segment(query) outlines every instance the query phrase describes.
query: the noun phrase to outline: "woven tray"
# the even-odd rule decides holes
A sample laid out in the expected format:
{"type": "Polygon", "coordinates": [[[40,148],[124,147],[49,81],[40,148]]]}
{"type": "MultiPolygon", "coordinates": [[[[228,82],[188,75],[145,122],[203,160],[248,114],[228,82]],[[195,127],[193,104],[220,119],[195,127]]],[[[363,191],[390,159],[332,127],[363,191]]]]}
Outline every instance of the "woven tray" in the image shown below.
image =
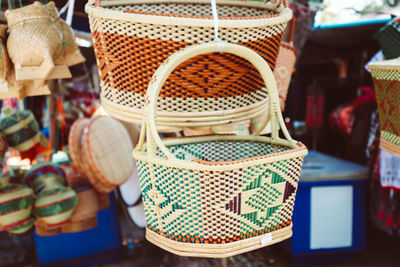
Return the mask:
{"type": "Polygon", "coordinates": [[[380,125],[381,132],[380,145],[381,149],[400,157],[400,58],[369,64],[368,67],[371,71],[371,76],[372,74],[376,94],[380,125]]]}
{"type": "Polygon", "coordinates": [[[266,61],[259,55],[246,47],[233,44],[226,44],[223,52],[233,54],[247,60],[260,72],[269,94],[269,116],[256,132],[257,136],[270,119],[271,122],[271,137],[249,136],[235,136],[223,135],[161,139],[156,131],[155,121],[156,113],[156,101],[166,77],[170,74],[170,69],[180,64],[183,60],[220,49],[219,43],[209,43],[189,47],[169,57],[166,63],[160,66],[154,74],[146,96],[148,100],[145,111],[139,143],[133,153],[137,163],[147,224],[146,239],[160,247],[178,255],[204,257],[227,257],[273,244],[289,238],[292,234],[292,212],[303,159],[307,153],[305,146],[293,140],[288,133],[280,110],[277,90],[273,74],[266,61]],[[284,138],[279,137],[279,127],[282,131],[284,138]],[[144,144],[145,135],[147,142],[144,144]]]}
{"type": "MultiPolygon", "coordinates": [[[[122,1],[96,1],[90,0],[86,6],[86,11],[89,15],[91,29],[100,75],[102,92],[101,99],[105,109],[110,115],[136,123],[140,122],[143,111],[145,92],[155,70],[171,54],[189,45],[211,41],[214,37],[214,24],[209,0],[196,0],[192,1],[182,0],[142,1],[138,0],[122,1]]],[[[214,116],[223,116],[216,123],[226,124],[223,115],[237,113],[239,109],[261,107],[267,96],[262,80],[256,69],[243,59],[234,55],[222,53],[209,53],[186,61],[176,68],[165,83],[158,102],[159,117],[173,118],[186,117],[188,122],[195,118],[214,116]]],[[[219,28],[219,36],[224,41],[240,44],[251,48],[256,51],[274,68],[284,30],[292,15],[291,10],[279,3],[278,7],[270,3],[218,0],[219,28]]],[[[168,120],[157,124],[163,126],[169,125],[168,120]]]]}
{"type": "Polygon", "coordinates": [[[113,118],[105,117],[96,117],[91,120],[84,132],[83,139],[83,148],[85,152],[86,160],[89,167],[101,184],[110,187],[117,186],[125,182],[129,177],[133,169],[133,161],[131,157],[131,153],[133,146],[129,134],[123,125],[113,118]]]}
{"type": "Polygon", "coordinates": [[[82,145],[81,141],[83,134],[85,128],[89,125],[90,121],[90,119],[86,118],[80,118],[74,122],[71,127],[68,139],[69,148],[69,152],[71,159],[71,164],[77,171],[81,173],[85,173],[82,163],[82,162],[86,159],[82,158],[82,145]]]}

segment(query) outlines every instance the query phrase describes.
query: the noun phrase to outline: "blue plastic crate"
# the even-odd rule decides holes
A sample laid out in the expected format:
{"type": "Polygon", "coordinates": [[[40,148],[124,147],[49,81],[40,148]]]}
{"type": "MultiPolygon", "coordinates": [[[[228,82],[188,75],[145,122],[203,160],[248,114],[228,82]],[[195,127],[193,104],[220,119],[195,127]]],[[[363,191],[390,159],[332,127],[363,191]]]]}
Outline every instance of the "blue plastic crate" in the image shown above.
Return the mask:
{"type": "Polygon", "coordinates": [[[366,193],[366,180],[368,176],[368,171],[367,167],[345,161],[313,151],[310,151],[304,162],[294,208],[293,221],[293,236],[286,244],[293,256],[313,256],[331,254],[340,254],[360,251],[365,248],[366,193]]]}
{"type": "MultiPolygon", "coordinates": [[[[45,264],[68,261],[79,258],[91,256],[98,254],[104,254],[111,255],[118,253],[122,246],[121,236],[120,231],[117,212],[116,210],[114,197],[110,194],[110,207],[98,212],[98,227],[86,231],[75,233],[66,233],[53,236],[38,236],[35,231],[34,238],[38,260],[40,264],[45,264]]],[[[88,259],[91,263],[85,264],[85,260],[81,262],[80,266],[91,266],[94,260],[88,259]]],[[[96,263],[107,260],[107,257],[99,257],[96,263]]],[[[77,264],[72,264],[72,266],[77,266],[77,264]]]]}

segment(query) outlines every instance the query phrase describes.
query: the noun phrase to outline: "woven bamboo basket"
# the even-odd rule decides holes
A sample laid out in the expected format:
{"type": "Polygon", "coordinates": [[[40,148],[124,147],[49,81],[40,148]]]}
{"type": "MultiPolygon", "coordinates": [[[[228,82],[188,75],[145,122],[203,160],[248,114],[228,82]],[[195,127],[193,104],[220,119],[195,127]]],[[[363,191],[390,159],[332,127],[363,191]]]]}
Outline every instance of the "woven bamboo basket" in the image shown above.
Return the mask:
{"type": "Polygon", "coordinates": [[[7,41],[7,47],[10,58],[14,64],[16,80],[28,80],[58,78],[70,78],[71,74],[68,68],[65,64],[63,55],[66,43],[63,36],[62,30],[58,28],[47,7],[38,2],[23,7],[6,11],[5,15],[7,19],[9,34],[7,41]]]}
{"type": "MultiPolygon", "coordinates": [[[[89,17],[102,88],[101,97],[102,104],[109,115],[132,122],[140,123],[142,116],[146,89],[155,70],[168,56],[182,48],[190,45],[212,41],[214,37],[214,23],[209,0],[146,0],[98,1],[90,0],[85,7],[89,17]]],[[[183,123],[205,117],[202,122],[193,126],[206,126],[208,117],[217,117],[214,124],[226,124],[231,118],[226,117],[235,115],[237,119],[254,112],[255,108],[265,108],[266,92],[259,74],[248,62],[234,55],[219,53],[210,53],[184,62],[172,73],[162,89],[158,102],[157,125],[161,126],[176,125],[171,119],[186,118],[183,123]]],[[[243,45],[256,51],[274,68],[284,30],[292,15],[291,10],[283,5],[282,1],[263,3],[259,2],[218,0],[219,26],[219,37],[224,41],[243,45]]]]}
{"type": "MultiPolygon", "coordinates": [[[[274,72],[274,76],[276,80],[281,109],[283,112],[285,108],[286,99],[292,75],[294,71],[296,60],[296,50],[293,43],[295,22],[294,17],[291,21],[288,36],[288,40],[281,43],[276,65],[274,72]]],[[[263,122],[268,115],[264,113],[258,116],[251,120],[250,131],[253,132],[257,130],[259,125],[263,122]]],[[[261,133],[262,134],[267,134],[269,131],[269,127],[265,127],[261,133]]]]}
{"type": "Polygon", "coordinates": [[[90,121],[82,136],[83,152],[86,168],[86,174],[91,182],[100,193],[109,193],[115,187],[125,182],[129,177],[133,169],[133,161],[130,156],[133,146],[129,134],[123,125],[113,118],[107,117],[96,117],[90,121]]]}
{"type": "Polygon", "coordinates": [[[18,111],[14,111],[7,107],[2,108],[2,113],[0,121],[0,132],[6,136],[8,145],[19,151],[26,151],[30,149],[40,142],[41,135],[40,132],[39,125],[34,116],[32,112],[28,110],[18,111]]]}
{"type": "Polygon", "coordinates": [[[78,171],[80,173],[84,174],[85,170],[83,169],[84,165],[83,166],[82,162],[87,159],[82,158],[82,145],[81,141],[83,134],[85,128],[89,125],[90,121],[90,119],[86,118],[79,118],[79,119],[75,121],[72,125],[70,129],[68,140],[69,148],[69,152],[71,159],[71,163],[72,167],[78,171]]]}
{"type": "Polygon", "coordinates": [[[158,246],[178,255],[208,257],[226,257],[245,252],[276,243],[288,238],[292,235],[292,212],[303,159],[307,153],[306,146],[291,139],[285,126],[279,106],[279,101],[273,73],[265,60],[251,49],[234,44],[207,43],[189,47],[173,55],[159,67],[153,76],[146,95],[146,106],[139,143],[133,153],[137,163],[147,223],[146,238],[158,246]],[[258,70],[266,86],[269,97],[269,116],[254,136],[213,135],[209,136],[161,139],[156,131],[155,121],[156,113],[156,100],[164,83],[172,71],[184,61],[199,55],[215,52],[222,49],[226,53],[230,53],[246,60],[258,70]],[[270,119],[272,129],[271,137],[257,136],[270,119]],[[279,127],[285,138],[279,138],[279,127]],[[148,141],[144,145],[145,135],[148,141]]]}
{"type": "Polygon", "coordinates": [[[37,219],[40,220],[50,228],[57,228],[67,223],[77,205],[78,198],[75,192],[70,188],[66,186],[66,179],[64,170],[60,167],[56,165],[41,164],[37,164],[32,166],[26,177],[26,182],[31,186],[35,193],[34,213],[37,219]]]}
{"type": "Polygon", "coordinates": [[[373,79],[376,96],[381,130],[380,145],[381,149],[400,157],[400,58],[369,64],[368,67],[371,71],[371,74],[373,79]]]}
{"type": "Polygon", "coordinates": [[[7,52],[6,45],[7,29],[8,29],[6,25],[0,25],[0,77],[2,81],[5,81],[11,69],[11,63],[7,52]]]}
{"type": "Polygon", "coordinates": [[[76,65],[85,61],[85,59],[81,53],[75,41],[73,33],[71,29],[59,16],[56,9],[55,4],[52,0],[51,2],[47,3],[46,6],[50,16],[53,17],[57,27],[61,32],[63,36],[63,42],[65,43],[63,53],[63,57],[64,63],[68,66],[76,65]]]}
{"type": "Polygon", "coordinates": [[[21,234],[27,232],[33,225],[34,221],[32,217],[32,207],[34,200],[33,190],[23,185],[10,184],[7,178],[0,178],[0,226],[1,230],[6,231],[13,234],[21,234]]]}

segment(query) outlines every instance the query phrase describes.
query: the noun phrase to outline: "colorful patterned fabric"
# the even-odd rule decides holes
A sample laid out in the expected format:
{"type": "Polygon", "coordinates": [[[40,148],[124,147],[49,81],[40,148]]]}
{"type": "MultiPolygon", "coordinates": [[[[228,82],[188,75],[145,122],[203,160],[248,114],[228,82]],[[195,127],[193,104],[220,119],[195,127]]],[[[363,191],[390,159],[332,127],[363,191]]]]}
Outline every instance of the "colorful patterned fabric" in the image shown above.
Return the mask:
{"type": "Polygon", "coordinates": [[[1,133],[5,135],[9,146],[14,148],[20,151],[25,151],[30,149],[40,141],[40,132],[38,123],[34,117],[31,111],[26,110],[14,112],[8,108],[2,109],[2,117],[0,120],[0,129],[1,133]]]}
{"type": "Polygon", "coordinates": [[[44,187],[44,179],[48,178],[49,177],[55,177],[62,186],[66,186],[66,176],[64,170],[60,167],[56,165],[44,164],[37,164],[32,166],[26,177],[26,181],[28,185],[30,185],[37,195],[44,187]]]}
{"type": "MultiPolygon", "coordinates": [[[[191,243],[228,243],[265,234],[285,227],[290,225],[296,191],[303,158],[296,158],[291,160],[284,160],[256,166],[225,171],[196,171],[151,164],[138,160],[137,163],[148,229],[175,241],[191,243]]],[[[211,161],[234,160],[252,157],[263,156],[274,151],[285,151],[283,147],[253,142],[209,142],[172,146],[168,148],[178,159],[194,159],[211,161]]]]}
{"type": "Polygon", "coordinates": [[[395,155],[400,156],[400,72],[398,68],[400,66],[400,62],[397,58],[396,60],[386,61],[372,65],[370,65],[371,72],[373,79],[377,102],[380,121],[381,137],[381,149],[382,149],[395,155]]]}
{"type": "MultiPolygon", "coordinates": [[[[51,186],[51,183],[47,183],[47,184],[43,191],[36,195],[36,200],[34,206],[34,211],[35,215],[48,225],[60,225],[67,222],[71,216],[78,202],[78,198],[76,194],[72,189],[57,185],[51,186]]],[[[54,179],[52,183],[56,183],[54,179]]]]}
{"type": "Polygon", "coordinates": [[[2,178],[0,192],[0,224],[3,230],[5,230],[11,233],[17,233],[15,234],[23,233],[27,231],[31,228],[33,224],[33,220],[31,217],[31,212],[34,199],[33,193],[31,189],[22,185],[9,184],[4,177],[2,178]]]}

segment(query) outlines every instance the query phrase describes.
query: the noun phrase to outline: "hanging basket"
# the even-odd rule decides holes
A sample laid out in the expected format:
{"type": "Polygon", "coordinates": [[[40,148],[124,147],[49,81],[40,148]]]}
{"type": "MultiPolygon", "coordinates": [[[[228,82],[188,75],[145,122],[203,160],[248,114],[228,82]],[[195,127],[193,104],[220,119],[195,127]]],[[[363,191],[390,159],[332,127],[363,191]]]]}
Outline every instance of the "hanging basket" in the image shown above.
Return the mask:
{"type": "Polygon", "coordinates": [[[225,44],[223,51],[245,59],[253,65],[260,73],[269,95],[269,120],[268,117],[254,136],[240,136],[222,135],[161,139],[156,130],[156,101],[164,83],[173,70],[187,59],[218,51],[222,47],[217,43],[208,43],[189,47],[171,56],[157,69],[148,88],[146,98],[146,106],[139,143],[133,154],[137,164],[147,223],[146,237],[149,241],[166,250],[179,255],[205,257],[226,257],[249,251],[287,239],[292,235],[292,216],[294,201],[303,159],[307,152],[306,147],[302,144],[292,140],[285,126],[280,109],[276,85],[271,69],[262,57],[248,48],[234,44],[225,44]],[[270,120],[272,129],[271,137],[256,136],[270,120]],[[278,133],[280,127],[286,139],[279,138],[278,133]],[[148,141],[144,145],[145,134],[148,141]]]}
{"type": "Polygon", "coordinates": [[[377,102],[380,124],[381,133],[380,144],[381,149],[400,157],[400,58],[369,64],[368,67],[371,71],[371,74],[373,79],[377,102]]]}
{"type": "MultiPolygon", "coordinates": [[[[101,99],[104,109],[111,115],[117,118],[136,123],[141,122],[146,91],[152,75],[162,62],[175,52],[189,45],[212,41],[214,37],[214,23],[209,0],[160,0],[94,1],[90,0],[85,7],[89,17],[102,88],[101,99]]],[[[264,112],[266,108],[267,94],[260,76],[254,67],[244,60],[234,55],[218,53],[209,53],[192,58],[176,68],[164,85],[158,102],[157,125],[162,126],[174,125],[181,126],[193,121],[192,126],[217,125],[242,120],[243,115],[249,119],[264,112]]],[[[279,1],[272,1],[268,3],[245,1],[235,1],[219,0],[218,4],[219,24],[219,36],[223,41],[240,44],[250,48],[259,53],[272,69],[274,69],[283,33],[287,23],[291,19],[292,11],[279,1]]]]}

